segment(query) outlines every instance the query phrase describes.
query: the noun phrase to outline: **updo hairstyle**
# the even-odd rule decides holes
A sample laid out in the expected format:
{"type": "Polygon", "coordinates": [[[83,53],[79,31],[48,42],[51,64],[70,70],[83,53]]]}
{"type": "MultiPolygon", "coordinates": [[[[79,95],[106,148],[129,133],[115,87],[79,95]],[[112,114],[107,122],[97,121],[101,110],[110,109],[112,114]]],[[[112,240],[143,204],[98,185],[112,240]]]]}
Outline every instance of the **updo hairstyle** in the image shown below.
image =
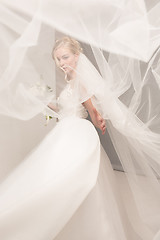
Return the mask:
{"type": "Polygon", "coordinates": [[[70,50],[73,54],[77,54],[78,56],[82,51],[83,53],[83,50],[79,42],[73,38],[66,36],[61,38],[57,40],[56,41],[54,47],[52,51],[52,57],[57,63],[57,60],[55,56],[55,52],[58,48],[62,47],[66,47],[66,48],[70,49],[70,50]]]}

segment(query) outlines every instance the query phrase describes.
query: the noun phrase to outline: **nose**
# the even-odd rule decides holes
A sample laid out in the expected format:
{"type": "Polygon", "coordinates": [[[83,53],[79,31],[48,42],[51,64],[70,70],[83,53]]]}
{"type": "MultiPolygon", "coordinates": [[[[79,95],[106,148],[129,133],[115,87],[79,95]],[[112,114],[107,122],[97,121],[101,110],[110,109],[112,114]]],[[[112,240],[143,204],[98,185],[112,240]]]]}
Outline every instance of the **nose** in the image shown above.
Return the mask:
{"type": "Polygon", "coordinates": [[[60,67],[63,67],[65,65],[65,61],[62,59],[61,58],[59,64],[60,62],[60,67]]]}

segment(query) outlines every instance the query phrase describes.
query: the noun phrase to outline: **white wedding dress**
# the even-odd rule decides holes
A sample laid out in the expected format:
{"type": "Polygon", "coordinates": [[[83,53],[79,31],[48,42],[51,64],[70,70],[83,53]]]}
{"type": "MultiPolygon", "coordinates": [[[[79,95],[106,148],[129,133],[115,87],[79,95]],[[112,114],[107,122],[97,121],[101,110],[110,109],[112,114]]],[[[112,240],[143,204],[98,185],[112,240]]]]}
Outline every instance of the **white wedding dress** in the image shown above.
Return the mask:
{"type": "MultiPolygon", "coordinates": [[[[104,165],[98,178],[100,182],[97,182],[101,155],[100,143],[98,135],[94,127],[89,121],[84,119],[88,115],[85,109],[80,103],[74,110],[74,100],[69,82],[66,87],[62,92],[58,100],[62,118],[55,128],[50,132],[35,150],[1,183],[0,188],[0,239],[7,240],[28,240],[71,239],[83,239],[90,240],[105,239],[116,240],[116,230],[113,225],[114,215],[118,209],[116,209],[116,204],[112,190],[112,169],[105,153],[103,151],[103,157],[105,161],[104,165]],[[76,219],[73,223],[73,226],[71,231],[63,236],[62,228],[70,221],[74,214],[76,219]],[[105,189],[102,189],[103,177],[106,178],[106,182],[105,189]],[[106,194],[107,199],[103,198],[106,194]]],[[[116,221],[119,221],[119,215],[116,215],[116,221]]]]}

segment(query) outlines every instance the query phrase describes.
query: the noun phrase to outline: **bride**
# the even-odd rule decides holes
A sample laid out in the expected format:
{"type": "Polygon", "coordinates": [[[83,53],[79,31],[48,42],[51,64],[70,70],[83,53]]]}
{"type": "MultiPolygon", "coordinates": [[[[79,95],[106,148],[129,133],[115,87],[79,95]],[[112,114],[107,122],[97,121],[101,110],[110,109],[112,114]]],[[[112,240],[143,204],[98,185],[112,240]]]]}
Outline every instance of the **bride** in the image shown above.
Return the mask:
{"type": "MultiPolygon", "coordinates": [[[[41,143],[2,183],[0,187],[0,237],[4,240],[52,239],[61,237],[58,235],[80,206],[82,215],[78,220],[78,225],[82,227],[83,223],[85,228],[75,233],[74,230],[69,236],[65,234],[65,239],[69,238],[84,239],[97,239],[105,237],[109,239],[113,239],[115,229],[112,233],[112,223],[106,223],[103,212],[103,201],[97,198],[99,189],[95,188],[94,192],[90,194],[95,185],[99,170],[100,156],[100,144],[98,135],[92,124],[86,119],[88,111],[94,125],[101,129],[103,135],[106,128],[105,121],[93,105],[91,99],[81,83],[80,88],[86,100],[82,102],[82,96],[78,95],[76,79],[76,70],[81,52],[80,44],[76,40],[66,37],[56,42],[53,52],[53,56],[57,64],[65,73],[66,86],[60,94],[57,105],[58,105],[59,123],[47,136],[41,143]],[[87,211],[83,212],[86,203],[87,205],[87,211]],[[87,196],[90,198],[83,204],[87,196]],[[99,224],[99,230],[96,228],[99,224]]],[[[57,107],[50,103],[48,106],[57,112],[57,107]]]]}
{"type": "MultiPolygon", "coordinates": [[[[96,101],[103,90],[103,83],[99,89],[99,76],[83,53],[80,44],[75,39],[68,37],[64,37],[56,42],[52,54],[57,66],[64,72],[65,76],[66,86],[61,90],[57,102],[57,106],[51,103],[47,106],[59,115],[59,121],[55,128],[47,135],[41,143],[3,182],[0,186],[0,237],[4,240],[79,240],[101,240],[105,239],[110,240],[151,240],[153,236],[152,232],[145,227],[138,214],[130,195],[123,201],[117,185],[115,176],[108,158],[100,143],[99,138],[94,126],[100,129],[104,135],[106,126],[101,107],[102,102],[98,105],[96,101]],[[126,207],[128,203],[132,203],[132,214],[130,215],[126,207]],[[90,79],[86,78],[85,68],[91,74],[90,79]],[[89,114],[94,125],[89,121],[85,119],[89,114]]],[[[107,93],[108,100],[113,99],[107,93]]],[[[121,112],[114,112],[113,115],[121,112]]]]}

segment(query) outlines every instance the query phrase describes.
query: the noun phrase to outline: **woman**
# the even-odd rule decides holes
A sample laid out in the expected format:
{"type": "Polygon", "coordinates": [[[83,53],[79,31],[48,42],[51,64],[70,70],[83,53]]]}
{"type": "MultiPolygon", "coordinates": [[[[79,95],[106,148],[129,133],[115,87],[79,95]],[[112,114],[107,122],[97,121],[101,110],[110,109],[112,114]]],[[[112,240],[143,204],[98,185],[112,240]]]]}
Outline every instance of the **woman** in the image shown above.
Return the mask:
{"type": "MultiPolygon", "coordinates": [[[[103,135],[105,132],[105,122],[92,103],[91,97],[93,98],[92,93],[87,91],[85,84],[79,81],[76,72],[82,55],[79,43],[73,39],[67,37],[57,42],[53,51],[53,56],[57,65],[65,72],[66,86],[61,92],[58,99],[58,107],[59,123],[47,136],[41,143],[3,182],[0,187],[0,238],[4,240],[17,240],[64,239],[110,239],[114,240],[119,239],[125,239],[124,232],[118,211],[118,206],[115,200],[113,188],[114,183],[111,166],[108,161],[108,170],[106,169],[105,176],[103,177],[103,165],[99,179],[99,183],[96,184],[99,168],[101,153],[100,144],[98,135],[93,126],[89,121],[85,120],[88,111],[95,126],[101,129],[103,135]],[[63,237],[63,229],[73,216],[76,218],[71,227],[71,231],[63,237]],[[106,181],[102,178],[111,175],[106,181]],[[103,195],[103,188],[108,187],[103,195]],[[103,187],[104,181],[106,185],[103,187]]],[[[55,110],[55,106],[49,103],[49,107],[55,110]]],[[[102,152],[103,158],[108,157],[102,152]]]]}
{"type": "MultiPolygon", "coordinates": [[[[54,111],[58,111],[60,123],[64,125],[68,122],[72,126],[76,126],[76,136],[74,136],[74,141],[76,140],[77,147],[83,151],[85,151],[85,155],[90,157],[85,157],[85,161],[88,158],[92,163],[87,166],[86,171],[92,171],[92,164],[97,166],[94,182],[85,199],[81,204],[78,210],[73,215],[71,220],[67,223],[62,231],[57,235],[56,240],[81,239],[91,240],[104,239],[113,240],[138,239],[138,235],[132,228],[121,199],[116,182],[114,173],[109,160],[100,143],[96,136],[92,136],[92,140],[89,140],[89,145],[85,143],[86,149],[80,143],[84,141],[83,136],[78,136],[80,130],[81,134],[83,131],[88,135],[84,137],[87,138],[94,133],[95,130],[90,131],[90,123],[85,130],[84,127],[84,122],[88,123],[90,122],[82,120],[88,116],[86,110],[87,110],[95,127],[99,128],[104,135],[106,128],[105,121],[96,108],[96,104],[95,98],[102,95],[103,97],[103,83],[93,68],[93,67],[82,52],[82,49],[79,42],[72,38],[68,37],[64,37],[58,40],[57,40],[52,52],[52,56],[55,61],[57,67],[63,71],[65,75],[66,86],[61,90],[57,104],[58,108],[51,103],[48,106],[54,111]],[[94,143],[95,138],[99,148],[94,148],[94,155],[89,154],[94,143]],[[91,82],[85,77],[87,76],[86,72],[90,73],[91,82]]],[[[83,177],[85,178],[84,169],[83,170],[83,177]]],[[[81,157],[81,165],[83,161],[81,157]]],[[[69,132],[70,137],[73,138],[69,132]]],[[[69,155],[73,153],[70,151],[69,155]]],[[[70,126],[69,129],[73,129],[70,126]]]]}

